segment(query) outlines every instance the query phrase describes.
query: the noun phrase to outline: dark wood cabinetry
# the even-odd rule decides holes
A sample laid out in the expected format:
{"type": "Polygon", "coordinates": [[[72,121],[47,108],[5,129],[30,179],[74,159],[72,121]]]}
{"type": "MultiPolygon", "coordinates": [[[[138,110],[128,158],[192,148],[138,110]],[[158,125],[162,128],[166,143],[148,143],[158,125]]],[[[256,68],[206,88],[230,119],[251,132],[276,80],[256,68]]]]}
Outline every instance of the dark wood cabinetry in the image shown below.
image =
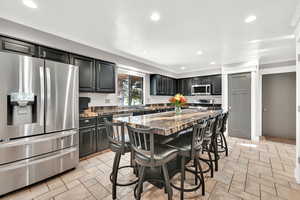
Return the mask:
{"type": "Polygon", "coordinates": [[[98,126],[97,128],[97,132],[96,141],[97,139],[96,146],[97,146],[96,149],[97,152],[107,149],[109,146],[109,141],[107,135],[106,129],[105,126],[98,126]]]}
{"type": "Polygon", "coordinates": [[[77,55],[73,55],[73,53],[70,57],[71,64],[75,65],[79,67],[79,91],[82,92],[94,92],[96,83],[95,82],[96,77],[95,76],[95,63],[94,59],[77,55]]]}
{"type": "Polygon", "coordinates": [[[94,127],[92,128],[84,128],[80,129],[79,134],[79,151],[80,157],[83,157],[91,154],[96,152],[96,128],[94,127]]]}
{"type": "Polygon", "coordinates": [[[69,53],[59,50],[46,47],[40,46],[38,48],[38,55],[41,59],[42,58],[55,61],[70,64],[69,53]]]}
{"type": "Polygon", "coordinates": [[[10,38],[4,36],[0,36],[0,51],[7,52],[17,53],[32,56],[63,63],[79,66],[79,92],[87,92],[110,93],[115,93],[115,63],[109,62],[74,54],[57,49],[50,48],[45,46],[40,46],[37,44],[32,44],[32,43],[10,38]]]}
{"type": "Polygon", "coordinates": [[[177,92],[182,94],[186,96],[191,96],[191,92],[192,80],[191,78],[186,78],[184,79],[179,79],[178,82],[178,87],[177,92]]]}
{"type": "Polygon", "coordinates": [[[80,129],[79,130],[79,153],[81,158],[100,151],[106,150],[109,146],[109,141],[107,135],[106,129],[104,125],[104,120],[102,119],[106,118],[111,121],[112,119],[112,115],[106,115],[102,116],[89,118],[83,118],[79,120],[80,129]]]}
{"type": "Polygon", "coordinates": [[[176,79],[156,74],[152,75],[150,75],[150,94],[153,95],[162,95],[171,96],[176,94],[177,88],[176,79]]]}
{"type": "Polygon", "coordinates": [[[106,62],[97,60],[96,63],[96,92],[107,93],[114,93],[115,91],[115,64],[113,63],[106,62]]]}
{"type": "Polygon", "coordinates": [[[37,55],[36,50],[36,48],[34,44],[29,43],[18,40],[8,38],[4,37],[0,37],[0,51],[6,52],[17,53],[31,56],[35,56],[37,55]]]}
{"type": "Polygon", "coordinates": [[[216,76],[211,76],[211,83],[212,87],[211,91],[212,95],[221,95],[222,93],[222,76],[220,75],[214,75],[216,76]]]}
{"type": "Polygon", "coordinates": [[[160,75],[154,74],[155,75],[150,75],[150,94],[153,95],[173,95],[177,93],[180,93],[186,96],[191,96],[192,94],[192,85],[201,85],[210,84],[211,86],[211,95],[221,95],[222,93],[222,80],[221,75],[216,75],[206,76],[187,78],[178,79],[174,79],[160,75]]]}

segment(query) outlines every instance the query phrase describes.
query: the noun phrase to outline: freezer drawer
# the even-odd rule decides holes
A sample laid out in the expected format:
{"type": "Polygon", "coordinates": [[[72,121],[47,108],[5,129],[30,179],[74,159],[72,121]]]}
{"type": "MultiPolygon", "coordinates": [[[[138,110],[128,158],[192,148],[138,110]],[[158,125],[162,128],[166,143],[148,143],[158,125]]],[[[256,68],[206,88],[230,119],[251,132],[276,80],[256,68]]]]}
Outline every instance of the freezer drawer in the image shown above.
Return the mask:
{"type": "Polygon", "coordinates": [[[20,160],[29,158],[51,152],[66,148],[73,146],[78,145],[79,141],[78,130],[69,130],[71,131],[66,131],[50,134],[46,134],[39,136],[14,140],[8,142],[0,143],[0,165],[20,160]]]}
{"type": "Polygon", "coordinates": [[[0,196],[7,193],[40,181],[49,177],[56,175],[74,167],[78,164],[79,160],[78,150],[78,146],[65,149],[33,158],[9,164],[5,165],[0,165],[0,196]]]}

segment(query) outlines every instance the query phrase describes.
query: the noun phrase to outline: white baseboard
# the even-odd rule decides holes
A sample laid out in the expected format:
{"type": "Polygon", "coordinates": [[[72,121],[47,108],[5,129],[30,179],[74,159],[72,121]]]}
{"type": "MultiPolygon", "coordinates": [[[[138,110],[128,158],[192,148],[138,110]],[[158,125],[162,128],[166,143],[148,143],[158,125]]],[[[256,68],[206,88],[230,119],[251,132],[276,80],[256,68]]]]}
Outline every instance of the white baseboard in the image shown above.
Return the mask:
{"type": "Polygon", "coordinates": [[[295,178],[297,183],[300,184],[300,165],[297,164],[296,168],[295,169],[295,178]]]}

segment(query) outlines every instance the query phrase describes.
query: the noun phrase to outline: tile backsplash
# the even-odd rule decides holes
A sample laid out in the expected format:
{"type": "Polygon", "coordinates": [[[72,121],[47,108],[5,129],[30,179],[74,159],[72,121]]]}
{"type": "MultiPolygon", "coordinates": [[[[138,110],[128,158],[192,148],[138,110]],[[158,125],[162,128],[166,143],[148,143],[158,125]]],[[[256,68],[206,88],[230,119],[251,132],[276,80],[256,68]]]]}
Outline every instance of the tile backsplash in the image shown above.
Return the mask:
{"type": "MultiPolygon", "coordinates": [[[[93,107],[96,106],[118,106],[119,104],[119,99],[117,95],[115,94],[92,93],[80,93],[81,98],[82,97],[90,97],[91,99],[89,106],[93,107]]],[[[168,101],[171,96],[151,96],[149,95],[145,97],[145,104],[153,104],[168,103],[168,101]]],[[[200,99],[213,99],[215,100],[215,104],[221,104],[222,102],[222,96],[187,96],[188,103],[193,103],[197,102],[200,99]]]]}

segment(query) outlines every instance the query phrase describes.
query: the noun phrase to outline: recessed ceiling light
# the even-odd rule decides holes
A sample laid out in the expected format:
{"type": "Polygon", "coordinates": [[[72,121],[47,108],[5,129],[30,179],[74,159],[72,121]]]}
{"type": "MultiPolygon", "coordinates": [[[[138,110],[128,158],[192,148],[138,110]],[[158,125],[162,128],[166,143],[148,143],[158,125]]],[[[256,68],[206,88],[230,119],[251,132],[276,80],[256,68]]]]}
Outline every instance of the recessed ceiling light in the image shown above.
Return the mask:
{"type": "Polygon", "coordinates": [[[181,67],[182,70],[186,69],[186,67],[181,67]]]}
{"type": "Polygon", "coordinates": [[[37,4],[32,0],[23,0],[23,4],[28,7],[31,8],[36,9],[37,8],[37,4]]]}
{"type": "Polygon", "coordinates": [[[214,65],[217,64],[213,61],[209,63],[212,65],[214,65]]]}
{"type": "Polygon", "coordinates": [[[204,53],[200,50],[196,52],[198,56],[199,55],[202,55],[204,53]]]}
{"type": "Polygon", "coordinates": [[[253,22],[258,18],[254,15],[252,15],[248,16],[245,20],[245,23],[249,23],[253,22]]]}
{"type": "Polygon", "coordinates": [[[159,21],[160,19],[160,14],[157,12],[153,12],[150,17],[151,20],[154,21],[159,21]]]}

